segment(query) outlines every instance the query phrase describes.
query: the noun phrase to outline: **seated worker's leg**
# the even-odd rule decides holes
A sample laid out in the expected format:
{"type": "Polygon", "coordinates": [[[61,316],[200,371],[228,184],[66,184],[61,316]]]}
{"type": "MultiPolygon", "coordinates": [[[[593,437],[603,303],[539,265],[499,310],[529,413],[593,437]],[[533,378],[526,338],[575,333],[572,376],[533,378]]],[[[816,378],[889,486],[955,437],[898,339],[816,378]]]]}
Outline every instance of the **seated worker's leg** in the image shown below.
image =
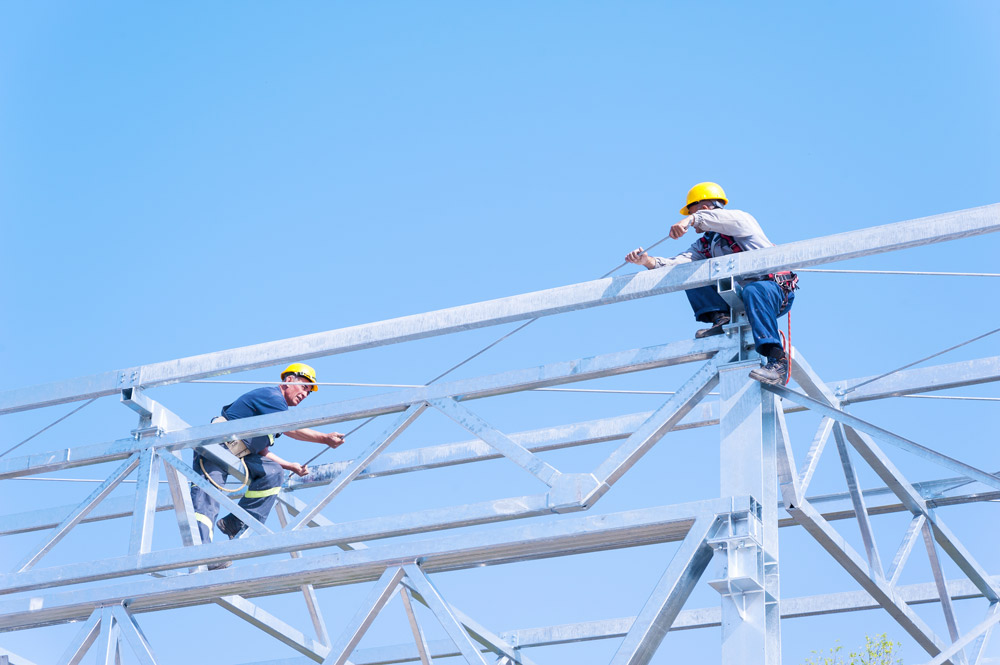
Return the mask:
{"type": "Polygon", "coordinates": [[[768,359],[768,363],[763,367],[751,371],[750,377],[762,382],[782,386],[786,381],[788,373],[788,365],[778,331],[777,318],[786,313],[791,307],[795,293],[790,293],[785,303],[783,290],[774,281],[759,281],[747,284],[743,289],[742,297],[755,342],[757,352],[768,359]]]}
{"type": "MultiPolygon", "coordinates": [[[[283,481],[283,471],[278,463],[256,454],[251,454],[244,457],[250,476],[250,482],[243,498],[239,501],[239,505],[249,513],[263,523],[266,519],[275,502],[283,481]]],[[[231,538],[235,538],[245,526],[243,522],[232,514],[228,514],[216,522],[220,529],[231,538]]]]}
{"type": "Polygon", "coordinates": [[[714,287],[708,286],[684,291],[694,312],[696,320],[712,325],[708,328],[696,331],[695,337],[700,339],[705,337],[722,334],[724,325],[730,323],[729,305],[717,292],[714,287]]]}
{"type": "MultiPolygon", "coordinates": [[[[196,485],[191,484],[190,493],[196,520],[197,520],[202,543],[212,543],[213,537],[214,523],[219,510],[219,504],[209,495],[196,485]]],[[[211,458],[203,455],[196,449],[193,456],[193,468],[198,474],[210,479],[220,486],[224,485],[228,476],[228,471],[226,467],[218,463],[211,458]]]]}

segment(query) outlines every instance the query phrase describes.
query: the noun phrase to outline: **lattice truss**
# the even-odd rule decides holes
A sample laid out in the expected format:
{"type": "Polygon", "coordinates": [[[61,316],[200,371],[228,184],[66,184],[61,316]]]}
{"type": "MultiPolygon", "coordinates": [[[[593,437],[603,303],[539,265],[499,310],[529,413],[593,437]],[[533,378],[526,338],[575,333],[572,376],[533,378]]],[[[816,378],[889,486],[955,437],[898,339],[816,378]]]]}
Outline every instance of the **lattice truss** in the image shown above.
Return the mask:
{"type": "MultiPolygon", "coordinates": [[[[795,349],[792,388],[763,386],[746,377],[756,363],[744,315],[738,316],[725,335],[573,360],[209,425],[191,425],[143,392],[152,387],[564,312],[712,284],[733,298],[733,277],[818,264],[1000,230],[1000,204],[635,275],[606,279],[546,291],[0,394],[0,414],[111,395],[139,414],[139,424],[128,438],[0,460],[0,480],[116,461],[119,466],[79,504],[0,517],[0,536],[38,532],[39,540],[0,581],[0,631],[81,622],[60,663],[78,663],[90,652],[101,663],[121,662],[123,650],[139,663],[156,663],[155,650],[139,626],[144,613],[215,603],[302,655],[301,662],[373,664],[459,657],[470,663],[531,663],[532,647],[598,639],[619,640],[611,664],[649,663],[670,629],[722,626],[722,662],[780,663],[780,618],[882,607],[936,662],[977,663],[1000,616],[1000,579],[989,574],[941,518],[939,507],[1000,498],[1000,478],[847,413],[849,404],[1000,380],[1000,356],[897,373],[869,384],[864,377],[827,383],[813,371],[803,353],[795,349]],[[660,579],[650,581],[648,599],[634,617],[503,631],[482,625],[443,596],[433,578],[441,572],[669,542],[679,543],[660,579]],[[318,466],[311,475],[286,482],[276,510],[280,530],[257,521],[182,461],[181,451],[200,446],[242,478],[241,467],[220,443],[228,439],[380,416],[388,425],[352,461],[318,466]],[[656,411],[505,434],[477,413],[476,399],[685,364],[693,365],[686,380],[656,411]],[[500,459],[518,465],[544,489],[535,494],[337,523],[323,512],[350,483],[364,478],[500,459]],[[722,496],[718,499],[599,515],[554,516],[590,510],[670,430],[710,426],[720,427],[722,496]],[[781,600],[779,590],[778,529],[800,525],[864,590],[781,600]],[[44,556],[80,523],[111,519],[130,523],[128,550],[113,558],[45,567],[44,556]],[[201,544],[187,488],[197,484],[250,527],[243,538],[201,544]],[[475,440],[392,453],[391,443],[428,410],[440,412],[475,436],[475,440]],[[357,649],[365,632],[392,598],[399,596],[414,638],[409,644],[357,649]],[[326,624],[314,589],[355,583],[370,589],[353,619],[343,625],[326,624]],[[588,473],[561,472],[538,453],[597,442],[616,442],[612,452],[588,473]],[[313,624],[308,634],[247,599],[278,594],[302,594],[313,624]],[[896,512],[913,516],[892,559],[879,552],[870,515],[896,512]],[[812,497],[809,486],[822,455],[838,457],[847,486],[841,495],[812,497]],[[918,456],[947,470],[948,476],[914,484],[904,476],[885,450],[918,456]],[[173,511],[183,547],[153,549],[154,512],[173,511]],[[899,585],[900,573],[921,540],[934,578],[926,584],[899,585]],[[812,440],[791,440],[784,414],[807,409],[822,419],[812,440]],[[985,598],[983,621],[962,631],[955,618],[953,598],[985,598]],[[685,601],[709,569],[707,582],[722,600],[715,608],[684,609],[685,601]],[[949,638],[938,636],[910,606],[938,601],[944,613],[949,638]],[[856,522],[864,546],[859,553],[832,525],[837,520],[856,522]],[[862,492],[857,466],[867,465],[885,486],[862,492]],[[418,620],[417,605],[425,623],[430,616],[448,638],[428,641],[418,620]],[[941,553],[955,563],[965,579],[945,580],[941,553]],[[108,497],[126,479],[136,480],[132,497],[108,497]],[[470,527],[531,517],[540,520],[485,529],[470,527]],[[207,564],[233,560],[229,569],[207,570],[207,564]],[[162,473],[169,491],[157,491],[162,473]]],[[[30,661],[0,648],[0,656],[15,664],[30,661]]]]}

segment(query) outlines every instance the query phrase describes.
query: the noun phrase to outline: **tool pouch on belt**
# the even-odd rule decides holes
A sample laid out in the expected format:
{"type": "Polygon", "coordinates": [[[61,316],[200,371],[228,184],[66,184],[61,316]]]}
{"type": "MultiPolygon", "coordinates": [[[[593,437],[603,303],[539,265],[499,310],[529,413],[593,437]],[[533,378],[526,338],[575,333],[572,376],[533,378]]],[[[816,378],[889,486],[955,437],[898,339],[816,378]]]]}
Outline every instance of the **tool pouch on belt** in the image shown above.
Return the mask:
{"type": "MultiPolygon", "coordinates": [[[[223,442],[231,454],[240,459],[252,453],[252,451],[246,443],[240,439],[235,440],[228,440],[223,442]]],[[[227,419],[221,416],[217,416],[210,421],[213,424],[227,421],[227,419]]]]}

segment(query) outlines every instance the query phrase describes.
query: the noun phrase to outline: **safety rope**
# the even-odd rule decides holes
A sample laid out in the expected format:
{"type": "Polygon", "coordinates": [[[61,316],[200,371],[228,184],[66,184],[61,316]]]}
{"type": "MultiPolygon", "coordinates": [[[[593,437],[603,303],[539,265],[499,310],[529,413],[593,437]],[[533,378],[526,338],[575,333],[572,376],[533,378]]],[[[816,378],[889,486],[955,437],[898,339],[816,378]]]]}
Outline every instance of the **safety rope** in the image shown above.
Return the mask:
{"type": "Polygon", "coordinates": [[[97,400],[97,398],[95,397],[76,408],[72,411],[64,415],[32,435],[0,454],[0,458],[4,456],[16,449],[55,425],[83,409],[85,407],[97,400]]]}
{"type": "MultiPolygon", "coordinates": [[[[472,360],[541,318],[537,317],[525,322],[448,369],[427,382],[424,387],[431,385],[472,360]]],[[[626,260],[604,274],[597,279],[606,278],[629,263],[626,260]]],[[[652,249],[670,238],[669,234],[643,250],[642,254],[647,254],[652,249]]],[[[375,417],[370,417],[345,435],[344,438],[354,433],[375,419],[375,417]]],[[[310,459],[306,464],[306,466],[314,461],[330,448],[324,448],[310,459]]],[[[291,471],[288,476],[291,477],[291,471]]]]}
{"type": "Polygon", "coordinates": [[[898,368],[855,385],[845,390],[842,394],[845,395],[850,393],[863,386],[887,377],[893,374],[933,358],[989,336],[998,332],[1000,332],[1000,328],[998,328],[931,355],[898,368]]]}
{"type": "Polygon", "coordinates": [[[248,485],[249,479],[249,473],[247,465],[243,458],[238,458],[241,464],[243,465],[244,477],[242,484],[236,488],[231,490],[225,488],[214,481],[204,466],[203,459],[200,455],[199,458],[199,462],[204,477],[214,486],[221,491],[228,493],[234,493],[238,492],[248,485]]]}

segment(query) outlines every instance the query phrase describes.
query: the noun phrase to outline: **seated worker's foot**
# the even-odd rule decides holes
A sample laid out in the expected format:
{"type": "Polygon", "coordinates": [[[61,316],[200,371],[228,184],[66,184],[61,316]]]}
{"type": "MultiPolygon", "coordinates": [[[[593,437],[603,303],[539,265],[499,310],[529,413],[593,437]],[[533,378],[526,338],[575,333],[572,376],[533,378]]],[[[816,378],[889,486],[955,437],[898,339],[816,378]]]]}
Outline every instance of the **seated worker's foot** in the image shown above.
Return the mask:
{"type": "Polygon", "coordinates": [[[242,527],[237,527],[234,529],[227,521],[225,517],[218,519],[216,525],[229,539],[233,539],[237,538],[242,530],[242,527]]]}
{"type": "Polygon", "coordinates": [[[207,570],[218,570],[227,568],[232,565],[232,561],[222,561],[207,565],[207,570]]]}
{"type": "Polygon", "coordinates": [[[723,334],[723,326],[730,323],[730,316],[723,312],[716,312],[713,316],[711,327],[696,331],[695,336],[696,339],[700,339],[712,336],[723,334]]]}
{"type": "Polygon", "coordinates": [[[767,365],[753,370],[749,373],[749,377],[766,384],[775,385],[785,385],[787,381],[789,369],[787,357],[779,359],[769,359],[767,365]]]}

